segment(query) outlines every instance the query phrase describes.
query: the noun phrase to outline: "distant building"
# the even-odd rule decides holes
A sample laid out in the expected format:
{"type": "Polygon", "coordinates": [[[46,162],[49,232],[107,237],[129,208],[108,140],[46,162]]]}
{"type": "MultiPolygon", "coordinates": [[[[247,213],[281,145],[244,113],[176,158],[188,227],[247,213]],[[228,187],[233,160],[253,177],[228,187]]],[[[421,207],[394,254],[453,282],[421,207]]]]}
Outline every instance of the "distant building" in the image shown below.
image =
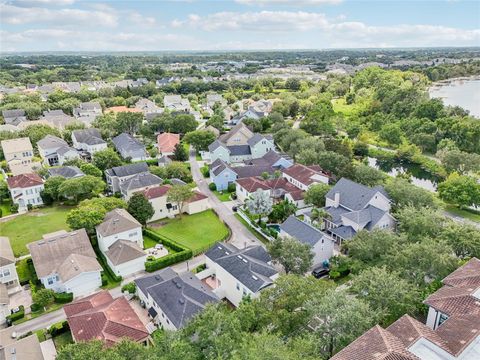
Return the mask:
{"type": "Polygon", "coordinates": [[[189,112],[191,108],[190,104],[188,99],[184,99],[179,95],[165,95],[163,102],[164,102],[164,108],[169,110],[172,111],[176,111],[189,112]]]}
{"type": "Polygon", "coordinates": [[[123,159],[129,159],[132,161],[145,161],[149,157],[146,151],[145,147],[140,141],[136,139],[131,135],[126,133],[123,133],[111,139],[115,147],[115,148],[120,154],[123,159]]]}
{"type": "Polygon", "coordinates": [[[73,110],[73,114],[75,118],[83,123],[88,126],[89,126],[94,122],[97,117],[102,115],[102,108],[99,102],[83,102],[77,107],[73,110]]]}
{"type": "Polygon", "coordinates": [[[98,151],[105,150],[107,147],[107,142],[103,140],[103,139],[99,130],[92,128],[87,129],[77,130],[72,131],[72,140],[74,148],[80,150],[85,151],[92,155],[98,151]]]}
{"type": "Polygon", "coordinates": [[[4,123],[8,125],[18,126],[21,122],[25,122],[28,121],[26,115],[25,110],[21,109],[14,109],[12,110],[2,110],[2,116],[4,120],[4,123]]]}

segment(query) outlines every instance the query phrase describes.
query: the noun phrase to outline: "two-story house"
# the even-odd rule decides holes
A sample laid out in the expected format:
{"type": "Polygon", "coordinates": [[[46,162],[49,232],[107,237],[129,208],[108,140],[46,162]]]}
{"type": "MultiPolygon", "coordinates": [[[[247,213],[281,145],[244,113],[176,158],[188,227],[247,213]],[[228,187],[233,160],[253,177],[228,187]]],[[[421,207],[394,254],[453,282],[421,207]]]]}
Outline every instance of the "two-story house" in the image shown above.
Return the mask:
{"type": "Polygon", "coordinates": [[[211,288],[216,295],[221,299],[225,298],[235,306],[239,306],[243,298],[247,297],[254,298],[258,297],[262,290],[272,285],[274,281],[279,275],[276,269],[272,266],[270,256],[266,250],[261,246],[251,246],[243,249],[239,249],[230,244],[224,243],[218,243],[213,246],[205,253],[206,263],[206,269],[196,275],[200,279],[211,288]]]}
{"type": "Polygon", "coordinates": [[[18,126],[21,122],[25,122],[29,120],[27,119],[26,115],[25,110],[21,109],[13,109],[9,110],[2,110],[2,114],[4,121],[5,124],[14,126],[18,126]]]}
{"type": "Polygon", "coordinates": [[[98,116],[102,115],[102,108],[99,102],[84,102],[79,104],[79,106],[74,109],[73,112],[74,117],[79,121],[83,123],[87,126],[90,126],[95,120],[98,116]]]}
{"type": "Polygon", "coordinates": [[[96,227],[97,240],[100,251],[105,255],[108,264],[114,273],[120,276],[127,276],[142,270],[144,270],[144,264],[146,260],[146,254],[143,250],[143,245],[142,226],[135,218],[124,209],[114,209],[106,214],[103,222],[96,227]]]}
{"type": "Polygon", "coordinates": [[[369,231],[376,228],[383,229],[394,229],[396,223],[394,217],[389,213],[391,206],[391,202],[387,194],[382,186],[378,186],[371,188],[342,177],[329,191],[326,196],[325,211],[329,214],[329,218],[324,219],[326,230],[338,242],[352,238],[357,232],[364,229],[369,231]]]}
{"type": "Polygon", "coordinates": [[[27,172],[32,172],[33,148],[29,138],[27,136],[23,138],[19,138],[6,140],[1,141],[1,145],[3,150],[5,160],[8,166],[14,175],[18,175],[27,172]]]}
{"type": "Polygon", "coordinates": [[[129,179],[138,174],[149,173],[148,165],[144,162],[140,162],[116,167],[109,169],[105,170],[106,180],[107,184],[110,192],[115,193],[120,191],[120,185],[125,181],[129,179]]]}
{"type": "Polygon", "coordinates": [[[132,161],[144,161],[149,157],[146,151],[145,147],[140,141],[136,139],[131,135],[126,133],[123,133],[111,139],[115,147],[123,159],[129,159],[132,161]]]}
{"type": "Polygon", "coordinates": [[[163,180],[159,177],[148,172],[146,173],[140,173],[133,176],[126,180],[120,184],[120,191],[124,200],[128,201],[133,194],[133,193],[143,191],[156,186],[162,184],[163,180]]]}
{"type": "Polygon", "coordinates": [[[29,205],[36,206],[43,205],[43,201],[41,197],[41,193],[44,188],[44,183],[42,178],[37,173],[30,173],[26,174],[23,174],[7,178],[7,182],[13,203],[18,205],[19,212],[26,211],[29,205]]]}
{"type": "Polygon", "coordinates": [[[40,157],[42,158],[45,165],[50,166],[55,166],[62,165],[66,161],[75,159],[79,158],[79,154],[74,148],[70,147],[66,141],[62,139],[49,134],[37,142],[37,146],[40,157]]]}
{"type": "Polygon", "coordinates": [[[15,257],[8,237],[0,236],[0,250],[1,248],[0,257],[0,284],[5,285],[8,293],[15,291],[19,285],[19,281],[18,276],[15,265],[15,257]]]}
{"type": "Polygon", "coordinates": [[[178,274],[170,268],[166,268],[153,274],[134,280],[136,287],[136,293],[142,304],[148,309],[148,313],[155,323],[159,325],[164,329],[174,331],[183,328],[193,317],[201,312],[208,304],[219,302],[219,298],[215,295],[209,287],[198,279],[195,275],[190,272],[178,274]]]}
{"type": "Polygon", "coordinates": [[[105,150],[107,147],[107,142],[103,140],[99,130],[94,128],[90,128],[88,129],[74,130],[71,135],[72,139],[73,146],[75,149],[85,151],[92,155],[98,151],[105,150]]]}
{"type": "Polygon", "coordinates": [[[313,184],[323,183],[324,184],[328,184],[330,179],[330,174],[324,171],[317,165],[307,166],[300,164],[296,164],[282,171],[282,175],[287,181],[291,183],[298,188],[305,191],[313,184]]]}
{"type": "Polygon", "coordinates": [[[184,99],[179,95],[165,95],[163,100],[164,104],[164,108],[169,110],[172,111],[176,111],[189,112],[191,109],[190,104],[188,99],[184,99]]]}
{"type": "Polygon", "coordinates": [[[172,133],[165,132],[163,133],[158,135],[157,138],[157,143],[159,154],[165,156],[173,155],[174,153],[175,148],[179,143],[180,145],[180,136],[181,135],[172,133]]]}
{"type": "Polygon", "coordinates": [[[29,244],[27,246],[30,252],[37,275],[44,287],[60,293],[64,292],[73,293],[74,297],[90,295],[102,286],[101,275],[102,268],[98,262],[96,256],[85,229],[80,229],[68,233],[64,230],[49,234],[43,235],[43,239],[29,244]]]}

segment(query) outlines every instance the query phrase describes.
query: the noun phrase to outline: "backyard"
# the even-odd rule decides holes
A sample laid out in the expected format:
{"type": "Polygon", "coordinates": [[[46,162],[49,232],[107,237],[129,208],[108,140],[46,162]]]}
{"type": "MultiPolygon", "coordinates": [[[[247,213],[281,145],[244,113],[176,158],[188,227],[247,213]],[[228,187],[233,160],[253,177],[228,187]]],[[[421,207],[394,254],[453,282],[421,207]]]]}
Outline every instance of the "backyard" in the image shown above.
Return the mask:
{"type": "Polygon", "coordinates": [[[185,215],[180,218],[178,216],[173,219],[163,219],[153,223],[149,224],[149,228],[160,235],[172,240],[191,249],[195,255],[207,249],[216,242],[226,239],[229,233],[227,226],[222,222],[211,209],[206,211],[192,215],[185,215]]]}
{"type": "Polygon", "coordinates": [[[217,197],[220,201],[224,202],[231,201],[230,196],[232,194],[227,191],[220,192],[215,190],[213,192],[217,197]]]}
{"type": "Polygon", "coordinates": [[[1,224],[0,229],[0,236],[5,236],[9,237],[14,254],[17,257],[28,254],[27,244],[41,239],[42,235],[64,229],[67,230],[69,229],[66,223],[66,216],[71,207],[58,206],[34,210],[22,215],[16,217],[1,224]]]}

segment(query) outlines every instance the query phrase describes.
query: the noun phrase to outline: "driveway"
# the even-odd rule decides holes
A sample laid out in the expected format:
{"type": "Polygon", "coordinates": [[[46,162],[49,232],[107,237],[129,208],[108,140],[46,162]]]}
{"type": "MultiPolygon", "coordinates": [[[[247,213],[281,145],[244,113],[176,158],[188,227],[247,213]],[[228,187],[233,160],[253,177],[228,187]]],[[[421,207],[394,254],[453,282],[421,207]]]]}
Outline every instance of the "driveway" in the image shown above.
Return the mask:
{"type": "Polygon", "coordinates": [[[235,217],[231,207],[228,207],[215,196],[210,190],[206,181],[201,173],[200,168],[196,160],[195,152],[191,149],[189,158],[193,179],[201,192],[207,196],[212,207],[218,215],[230,228],[232,235],[229,241],[230,243],[239,248],[243,248],[249,245],[259,245],[264,246],[264,244],[260,241],[235,217]]]}

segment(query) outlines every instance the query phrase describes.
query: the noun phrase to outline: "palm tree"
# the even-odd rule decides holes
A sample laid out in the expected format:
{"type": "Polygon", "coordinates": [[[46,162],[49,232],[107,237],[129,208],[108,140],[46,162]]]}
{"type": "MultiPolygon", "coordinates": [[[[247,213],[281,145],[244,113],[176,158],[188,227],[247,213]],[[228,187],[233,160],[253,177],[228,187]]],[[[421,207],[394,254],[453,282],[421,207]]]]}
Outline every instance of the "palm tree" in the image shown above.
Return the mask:
{"type": "Polygon", "coordinates": [[[317,224],[322,231],[325,227],[325,223],[324,220],[330,220],[331,222],[332,217],[325,209],[321,208],[316,208],[312,209],[311,214],[312,223],[317,222],[317,224]]]}

